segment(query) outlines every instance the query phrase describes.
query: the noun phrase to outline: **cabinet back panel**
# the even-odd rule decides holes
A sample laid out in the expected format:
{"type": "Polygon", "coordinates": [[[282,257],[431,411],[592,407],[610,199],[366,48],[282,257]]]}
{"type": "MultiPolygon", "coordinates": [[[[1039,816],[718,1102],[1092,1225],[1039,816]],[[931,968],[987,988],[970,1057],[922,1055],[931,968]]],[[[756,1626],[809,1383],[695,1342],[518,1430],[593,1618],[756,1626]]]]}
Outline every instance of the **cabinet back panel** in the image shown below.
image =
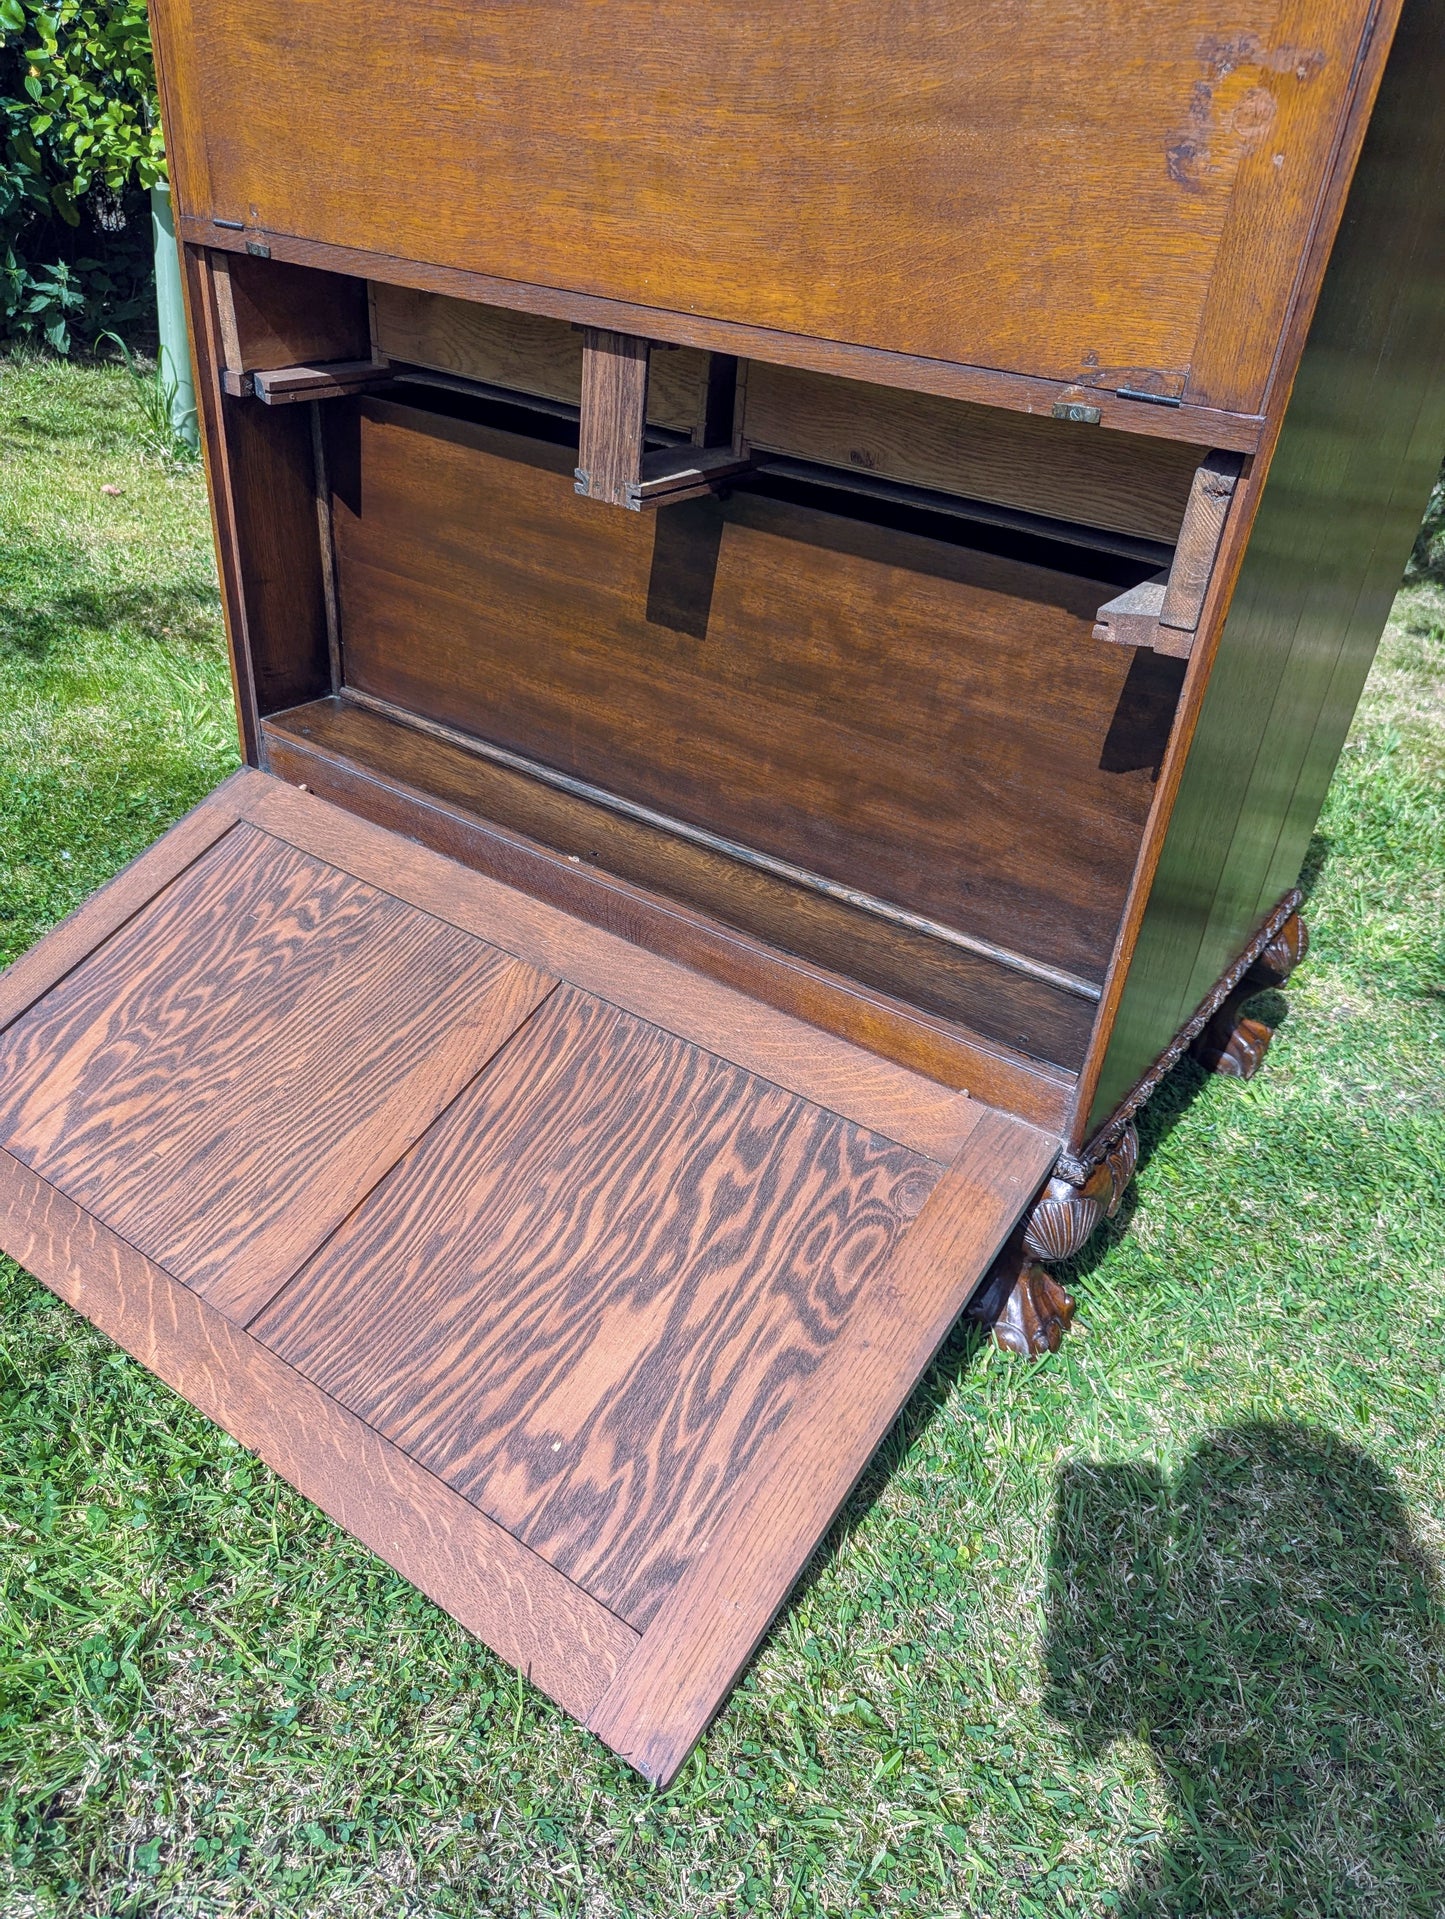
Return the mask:
{"type": "Polygon", "coordinates": [[[1131,651],[1094,642],[1090,624],[1120,562],[1057,547],[1099,567],[1098,579],[749,490],[642,515],[607,510],[574,495],[571,448],[372,399],[357,409],[352,460],[337,458],[336,528],[346,684],[531,758],[605,790],[1092,980],[1103,976],[1178,681],[1156,686],[1131,651]]]}
{"type": "MultiPolygon", "coordinates": [[[[744,437],[753,448],[1173,544],[1203,449],[1178,441],[1124,434],[757,361],[747,368],[744,437]]],[[[378,282],[369,291],[377,352],[394,360],[576,405],[581,393],[582,334],[564,321],[378,282]]],[[[708,361],[702,352],[680,348],[653,352],[648,402],[651,423],[691,434],[708,361]]]]}
{"type": "Polygon", "coordinates": [[[1248,391],[1228,396],[1248,412],[1259,397],[1306,235],[1366,7],[1354,0],[1145,0],[1127,7],[1031,0],[840,7],[832,0],[760,8],[752,0],[470,1],[402,7],[397,0],[356,0],[340,33],[333,8],[264,0],[165,0],[158,10],[178,125],[202,119],[206,138],[183,179],[184,211],[395,257],[850,344],[1070,381],[1183,392],[1214,282],[1230,289],[1228,324],[1248,391]],[[387,84],[393,49],[406,48],[406,84],[387,84]],[[1253,271],[1236,290],[1230,267],[1247,245],[1253,271]]]}

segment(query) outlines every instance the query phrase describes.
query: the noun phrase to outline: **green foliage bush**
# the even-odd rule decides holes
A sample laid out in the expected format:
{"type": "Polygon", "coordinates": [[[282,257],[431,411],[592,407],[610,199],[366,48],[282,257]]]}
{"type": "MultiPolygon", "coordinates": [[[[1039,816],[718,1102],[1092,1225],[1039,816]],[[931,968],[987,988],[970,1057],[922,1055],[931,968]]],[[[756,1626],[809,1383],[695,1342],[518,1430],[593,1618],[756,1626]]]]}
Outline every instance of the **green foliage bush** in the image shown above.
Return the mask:
{"type": "Polygon", "coordinates": [[[132,329],[152,313],[149,187],[166,178],[145,0],[0,0],[0,109],[4,115],[5,165],[0,174],[0,336],[43,342],[62,355],[108,328],[132,329]]]}

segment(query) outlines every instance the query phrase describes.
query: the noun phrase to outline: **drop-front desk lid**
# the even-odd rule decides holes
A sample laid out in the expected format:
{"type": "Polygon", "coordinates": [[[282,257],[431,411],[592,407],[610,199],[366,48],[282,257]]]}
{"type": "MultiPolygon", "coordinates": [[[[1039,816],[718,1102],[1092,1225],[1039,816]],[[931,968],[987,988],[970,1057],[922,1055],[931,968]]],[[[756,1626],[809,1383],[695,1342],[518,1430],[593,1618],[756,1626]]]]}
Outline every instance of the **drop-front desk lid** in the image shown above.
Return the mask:
{"type": "Polygon", "coordinates": [[[977,1102],[783,1015],[256,771],[239,773],[0,978],[0,1245],[382,1555],[654,1780],[671,1778],[740,1669],[871,1453],[1050,1166],[1058,1141],[977,1102]]]}
{"type": "MultiPolygon", "coordinates": [[[[467,6],[352,0],[342,8],[272,0],[155,0],[166,115],[185,237],[215,245],[268,244],[277,255],[668,339],[691,317],[761,330],[726,350],[860,373],[829,354],[844,346],[1115,391],[1122,388],[1246,415],[1258,414],[1352,93],[1360,81],[1371,21],[1387,40],[1398,5],[1357,0],[1026,0],[757,4],[757,0],[479,0],[467,6]],[[466,287],[428,282],[417,266],[487,277],[466,287]],[[547,293],[626,304],[582,315],[547,293]],[[287,239],[353,251],[351,260],[297,251],[287,239]]],[[[944,392],[924,368],[893,364],[861,377],[944,392]]]]}

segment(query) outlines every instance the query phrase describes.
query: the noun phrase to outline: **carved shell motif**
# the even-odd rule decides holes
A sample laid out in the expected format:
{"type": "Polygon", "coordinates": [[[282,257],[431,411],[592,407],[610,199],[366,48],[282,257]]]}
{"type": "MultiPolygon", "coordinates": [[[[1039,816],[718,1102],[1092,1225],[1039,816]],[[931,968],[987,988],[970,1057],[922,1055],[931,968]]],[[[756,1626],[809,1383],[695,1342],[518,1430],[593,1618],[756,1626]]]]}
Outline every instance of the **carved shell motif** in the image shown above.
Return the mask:
{"type": "Polygon", "coordinates": [[[1061,1178],[1052,1178],[1031,1213],[1024,1234],[1024,1249],[1035,1259],[1051,1262],[1065,1259],[1081,1249],[1105,1213],[1107,1193],[1091,1192],[1097,1181],[1092,1176],[1082,1189],[1061,1178]]]}
{"type": "Polygon", "coordinates": [[[1310,944],[1307,927],[1299,912],[1291,914],[1256,958],[1251,970],[1255,978],[1274,984],[1283,984],[1306,956],[1310,944]]]}
{"type": "Polygon", "coordinates": [[[1132,1124],[1127,1126],[1102,1161],[1093,1167],[1083,1184],[1076,1186],[1058,1175],[1051,1179],[1031,1212],[1024,1231],[1023,1246],[1033,1259],[1055,1263],[1079,1252],[1102,1219],[1114,1216],[1134,1172],[1138,1156],[1138,1135],[1132,1124]]]}

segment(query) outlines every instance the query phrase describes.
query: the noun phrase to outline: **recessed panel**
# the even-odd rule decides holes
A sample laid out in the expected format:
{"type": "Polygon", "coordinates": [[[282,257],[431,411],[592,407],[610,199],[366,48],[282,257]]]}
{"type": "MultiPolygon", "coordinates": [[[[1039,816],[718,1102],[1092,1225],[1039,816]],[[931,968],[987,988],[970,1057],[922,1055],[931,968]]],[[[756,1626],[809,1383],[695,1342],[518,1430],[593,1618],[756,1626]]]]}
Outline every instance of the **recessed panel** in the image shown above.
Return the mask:
{"type": "Polygon", "coordinates": [[[258,1338],[636,1627],[642,1627],[698,1549],[721,1508],[774,1438],[941,1174],[941,1167],[575,989],[563,988],[251,1329],[258,1338]]]}
{"type": "Polygon", "coordinates": [[[0,1038],[0,1145],[173,1275],[239,1318],[256,1309],[461,1089],[551,984],[506,954],[244,824],[236,828],[0,1038]]]}

